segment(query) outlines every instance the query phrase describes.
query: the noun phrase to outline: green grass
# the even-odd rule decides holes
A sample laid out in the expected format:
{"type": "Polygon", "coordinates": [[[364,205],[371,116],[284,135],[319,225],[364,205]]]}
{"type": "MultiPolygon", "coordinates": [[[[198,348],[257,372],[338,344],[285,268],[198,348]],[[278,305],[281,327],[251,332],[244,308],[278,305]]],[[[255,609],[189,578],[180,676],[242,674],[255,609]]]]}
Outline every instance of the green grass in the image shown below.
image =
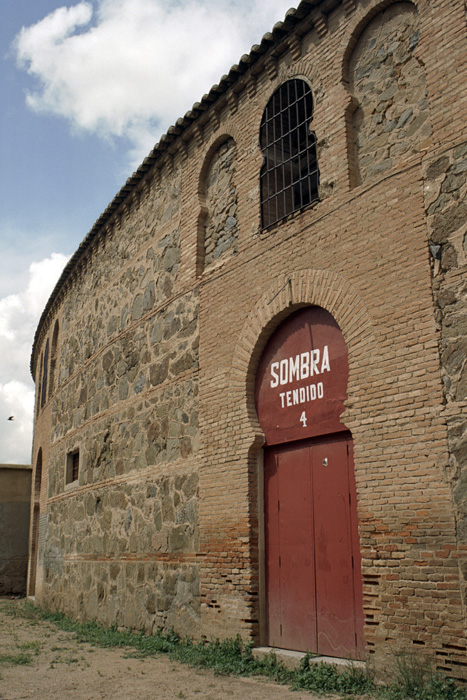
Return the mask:
{"type": "MultiPolygon", "coordinates": [[[[261,659],[254,658],[251,645],[243,642],[240,638],[210,641],[203,639],[199,641],[179,637],[174,631],[167,632],[161,629],[153,636],[118,629],[114,626],[106,628],[94,621],[78,622],[60,613],[49,612],[24,601],[21,605],[3,607],[4,613],[36,621],[43,620],[52,623],[64,631],[74,633],[78,642],[85,642],[98,647],[124,649],[126,657],[143,658],[165,653],[172,659],[199,668],[210,669],[218,674],[228,674],[240,676],[265,676],[279,683],[288,685],[296,690],[308,690],[315,693],[334,693],[351,700],[356,696],[369,695],[380,700],[467,700],[467,689],[455,685],[451,680],[433,672],[427,662],[418,656],[407,653],[399,653],[395,658],[393,681],[390,685],[376,686],[369,670],[350,666],[344,669],[323,663],[309,664],[311,656],[306,654],[297,670],[288,670],[272,653],[261,659]]],[[[30,655],[23,655],[24,660],[15,663],[29,663],[30,655]]]]}
{"type": "Polygon", "coordinates": [[[22,651],[30,651],[36,655],[40,654],[41,646],[40,642],[36,641],[31,641],[33,642],[26,642],[20,643],[15,646],[22,651]]]}
{"type": "Polygon", "coordinates": [[[302,660],[299,669],[293,673],[292,688],[296,690],[300,689],[304,689],[316,692],[337,693],[343,695],[351,695],[374,694],[376,689],[372,676],[367,670],[363,670],[354,666],[350,666],[344,670],[339,670],[334,666],[330,664],[321,663],[309,665],[309,655],[307,654],[302,660]]]}
{"type": "Polygon", "coordinates": [[[31,654],[20,653],[16,654],[0,654],[0,664],[15,665],[26,665],[31,663],[32,658],[31,654]]]}
{"type": "Polygon", "coordinates": [[[380,694],[383,699],[392,700],[404,700],[408,699],[421,700],[467,700],[467,689],[456,685],[452,680],[438,673],[434,673],[428,659],[409,651],[401,651],[394,656],[394,682],[387,687],[381,689],[380,694]]]}

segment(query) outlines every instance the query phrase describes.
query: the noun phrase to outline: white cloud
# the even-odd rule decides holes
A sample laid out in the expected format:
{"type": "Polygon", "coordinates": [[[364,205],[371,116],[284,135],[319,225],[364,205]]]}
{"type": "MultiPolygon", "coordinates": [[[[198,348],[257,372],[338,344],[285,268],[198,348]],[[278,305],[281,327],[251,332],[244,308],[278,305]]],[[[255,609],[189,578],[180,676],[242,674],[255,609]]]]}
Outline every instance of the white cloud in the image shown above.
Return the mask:
{"type": "Polygon", "coordinates": [[[141,159],[170,125],[191,108],[230,67],[279,20],[283,19],[289,4],[286,0],[161,0],[95,0],[95,8],[90,2],[59,8],[35,25],[22,29],[15,41],[17,61],[37,80],[37,89],[27,95],[28,104],[32,109],[66,117],[75,129],[97,133],[106,138],[127,137],[141,159]]]}
{"type": "Polygon", "coordinates": [[[1,452],[1,463],[29,464],[31,460],[32,434],[32,420],[34,404],[34,388],[28,384],[15,380],[0,385],[0,395],[1,417],[3,421],[0,428],[1,452]],[[13,416],[15,420],[8,420],[8,416],[13,416]]]}
{"type": "Polygon", "coordinates": [[[22,298],[28,312],[33,318],[38,320],[53,289],[61,273],[69,258],[62,254],[52,253],[50,257],[38,262],[31,263],[29,267],[29,281],[22,298]]]}
{"type": "MultiPolygon", "coordinates": [[[[231,66],[279,20],[283,18],[289,6],[288,0],[86,0],[56,10],[34,25],[23,28],[15,39],[14,48],[18,65],[28,72],[34,82],[26,101],[31,109],[65,118],[73,130],[97,134],[106,139],[124,139],[128,143],[133,166],[138,165],[168,126],[190,109],[231,66]]],[[[27,278],[20,258],[15,252],[2,281],[2,290],[23,285],[22,291],[0,298],[0,462],[24,463],[30,461],[34,387],[29,374],[29,363],[32,341],[40,314],[67,258],[59,253],[31,265],[27,278]],[[9,415],[15,415],[15,421],[7,421],[9,415]]]]}
{"type": "Polygon", "coordinates": [[[34,262],[30,265],[27,287],[21,292],[0,298],[0,463],[28,463],[31,458],[32,429],[34,396],[34,385],[29,373],[29,362],[34,334],[41,313],[56,282],[68,259],[65,255],[53,253],[50,257],[39,262],[34,262]],[[9,422],[8,417],[13,415],[15,420],[9,422]]]}

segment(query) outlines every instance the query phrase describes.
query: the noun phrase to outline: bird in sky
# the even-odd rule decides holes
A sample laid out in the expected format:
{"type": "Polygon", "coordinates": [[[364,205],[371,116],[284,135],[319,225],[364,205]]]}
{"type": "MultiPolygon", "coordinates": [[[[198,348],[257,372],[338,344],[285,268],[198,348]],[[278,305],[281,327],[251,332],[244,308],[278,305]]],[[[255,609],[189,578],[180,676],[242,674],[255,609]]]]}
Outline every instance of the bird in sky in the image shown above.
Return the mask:
{"type": "Polygon", "coordinates": [[[9,422],[10,421],[13,421],[14,420],[14,416],[12,416],[8,417],[9,422]]]}

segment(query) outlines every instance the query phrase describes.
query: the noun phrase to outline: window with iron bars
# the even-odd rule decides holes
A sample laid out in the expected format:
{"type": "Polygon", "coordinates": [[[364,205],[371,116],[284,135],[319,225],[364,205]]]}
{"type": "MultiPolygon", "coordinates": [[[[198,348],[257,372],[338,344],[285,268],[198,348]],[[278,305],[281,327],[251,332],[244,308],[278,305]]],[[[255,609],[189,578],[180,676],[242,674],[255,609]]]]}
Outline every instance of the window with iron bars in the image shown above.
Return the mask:
{"type": "Polygon", "coordinates": [[[266,228],[286,217],[290,214],[303,208],[318,198],[319,172],[317,158],[315,133],[310,131],[313,111],[313,99],[311,90],[307,83],[300,79],[292,79],[282,84],[272,95],[263,114],[260,130],[260,146],[265,157],[260,176],[261,217],[261,227],[266,228]]]}

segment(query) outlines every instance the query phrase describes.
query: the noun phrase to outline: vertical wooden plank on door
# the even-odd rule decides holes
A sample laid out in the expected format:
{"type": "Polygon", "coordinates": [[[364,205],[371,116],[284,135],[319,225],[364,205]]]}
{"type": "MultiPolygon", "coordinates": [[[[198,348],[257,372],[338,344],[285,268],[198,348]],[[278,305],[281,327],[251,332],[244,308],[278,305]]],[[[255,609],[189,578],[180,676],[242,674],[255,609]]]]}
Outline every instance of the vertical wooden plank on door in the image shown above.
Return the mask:
{"type": "Polygon", "coordinates": [[[344,435],[321,439],[312,446],[314,495],[317,608],[318,642],[319,654],[337,657],[358,657],[359,641],[357,632],[356,609],[356,583],[354,555],[356,540],[353,530],[356,524],[351,512],[354,505],[351,500],[349,477],[350,467],[349,452],[349,436],[344,435]]]}
{"type": "Polygon", "coordinates": [[[269,646],[316,652],[316,617],[314,575],[315,564],[314,560],[311,467],[309,446],[296,444],[282,446],[266,452],[265,491],[267,495],[266,538],[269,616],[269,646]],[[280,620],[278,629],[277,612],[278,601],[280,609],[280,620]],[[278,575],[278,581],[273,578],[278,575]]]}
{"type": "Polygon", "coordinates": [[[279,512],[277,507],[279,495],[279,486],[276,455],[274,450],[266,450],[264,458],[264,498],[265,520],[265,572],[267,607],[267,629],[269,646],[280,646],[281,640],[281,588],[279,558],[279,512]]]}

